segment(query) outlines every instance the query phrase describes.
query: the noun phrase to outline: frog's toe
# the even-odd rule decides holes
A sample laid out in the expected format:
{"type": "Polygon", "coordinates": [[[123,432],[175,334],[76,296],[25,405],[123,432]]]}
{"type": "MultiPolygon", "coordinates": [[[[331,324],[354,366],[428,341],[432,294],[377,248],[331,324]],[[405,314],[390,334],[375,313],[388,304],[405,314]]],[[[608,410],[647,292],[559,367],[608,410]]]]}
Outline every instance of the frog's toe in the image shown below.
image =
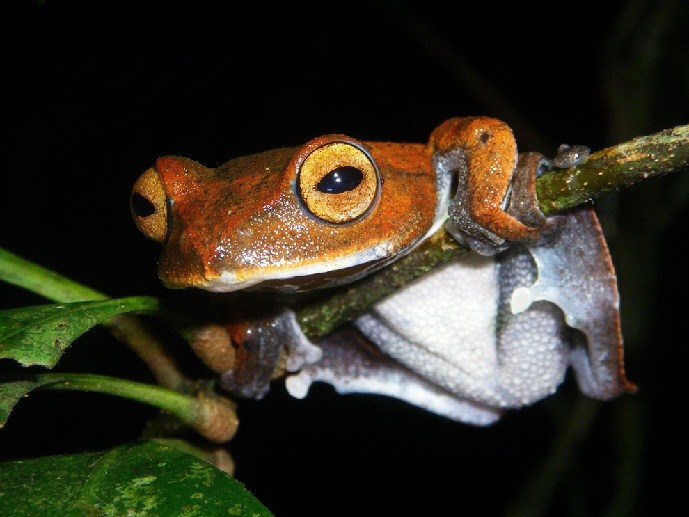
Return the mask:
{"type": "Polygon", "coordinates": [[[545,225],[546,219],[539,207],[536,190],[536,179],[551,168],[551,162],[539,153],[520,153],[516,170],[513,178],[511,191],[506,212],[527,226],[533,228],[539,228],[545,225]]]}
{"type": "Polygon", "coordinates": [[[453,212],[453,208],[451,205],[450,210],[450,216],[445,226],[445,228],[459,244],[477,252],[481,255],[487,256],[491,256],[503,251],[509,246],[509,242],[474,222],[459,215],[458,212],[453,212]]]}
{"type": "Polygon", "coordinates": [[[557,168],[564,169],[579,165],[586,161],[591,153],[591,149],[584,145],[575,145],[561,144],[558,149],[556,155],[552,160],[552,165],[557,168]]]}

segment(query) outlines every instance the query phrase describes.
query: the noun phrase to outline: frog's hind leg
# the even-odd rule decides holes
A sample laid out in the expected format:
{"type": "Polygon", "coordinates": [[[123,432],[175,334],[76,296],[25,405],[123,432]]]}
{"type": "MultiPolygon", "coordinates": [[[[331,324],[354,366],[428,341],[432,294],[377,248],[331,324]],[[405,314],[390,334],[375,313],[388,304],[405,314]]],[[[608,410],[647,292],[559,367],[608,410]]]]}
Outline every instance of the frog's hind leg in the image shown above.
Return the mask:
{"type": "Polygon", "coordinates": [[[511,188],[509,192],[506,212],[528,226],[534,228],[542,228],[546,223],[546,218],[539,208],[536,190],[536,179],[552,167],[550,161],[539,153],[530,152],[520,154],[515,172],[513,176],[511,188]]]}
{"type": "Polygon", "coordinates": [[[490,425],[499,419],[504,410],[460,397],[427,380],[382,352],[371,342],[361,334],[349,326],[328,335],[317,342],[318,346],[322,347],[323,355],[321,360],[305,366],[297,373],[287,377],[285,384],[288,392],[295,397],[304,398],[313,382],[324,382],[332,385],[338,393],[345,394],[353,393],[383,395],[396,398],[421,408],[454,420],[475,425],[490,425]]]}
{"type": "Polygon", "coordinates": [[[511,248],[498,256],[500,290],[496,324],[497,360],[497,371],[496,388],[511,408],[533,403],[553,393],[563,381],[569,362],[569,343],[571,339],[571,330],[565,324],[562,312],[555,304],[546,301],[526,302],[520,306],[519,289],[527,289],[536,281],[537,275],[536,265],[526,247],[519,245],[511,248]]]}

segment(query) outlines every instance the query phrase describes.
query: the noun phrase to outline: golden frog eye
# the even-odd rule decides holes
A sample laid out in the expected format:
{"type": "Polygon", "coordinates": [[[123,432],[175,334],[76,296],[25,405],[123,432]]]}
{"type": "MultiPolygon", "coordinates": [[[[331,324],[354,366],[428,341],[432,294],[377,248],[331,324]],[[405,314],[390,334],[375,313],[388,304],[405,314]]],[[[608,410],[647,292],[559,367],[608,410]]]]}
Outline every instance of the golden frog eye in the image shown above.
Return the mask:
{"type": "Polygon", "coordinates": [[[354,143],[338,141],[322,145],[313,151],[304,159],[298,172],[297,185],[299,195],[304,205],[309,212],[318,218],[329,223],[342,224],[353,222],[368,212],[375,204],[379,194],[380,176],[378,170],[372,159],[366,151],[354,143]]]}
{"type": "Polygon", "coordinates": [[[163,243],[168,235],[168,220],[167,197],[160,177],[154,168],[149,168],[139,178],[134,185],[130,198],[130,210],[135,223],[141,232],[151,239],[163,243]]]}

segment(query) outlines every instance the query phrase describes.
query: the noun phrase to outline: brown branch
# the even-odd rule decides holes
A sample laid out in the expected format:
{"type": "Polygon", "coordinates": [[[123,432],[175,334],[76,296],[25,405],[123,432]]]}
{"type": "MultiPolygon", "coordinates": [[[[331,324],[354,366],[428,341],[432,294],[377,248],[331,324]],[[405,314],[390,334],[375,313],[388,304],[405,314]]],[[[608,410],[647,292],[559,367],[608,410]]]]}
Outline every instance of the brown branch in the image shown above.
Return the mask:
{"type": "Polygon", "coordinates": [[[553,171],[540,178],[537,183],[537,190],[541,208],[547,214],[552,213],[576,206],[604,193],[630,186],[642,180],[689,168],[689,124],[665,130],[649,136],[645,136],[593,153],[583,165],[562,171],[553,171]]]}

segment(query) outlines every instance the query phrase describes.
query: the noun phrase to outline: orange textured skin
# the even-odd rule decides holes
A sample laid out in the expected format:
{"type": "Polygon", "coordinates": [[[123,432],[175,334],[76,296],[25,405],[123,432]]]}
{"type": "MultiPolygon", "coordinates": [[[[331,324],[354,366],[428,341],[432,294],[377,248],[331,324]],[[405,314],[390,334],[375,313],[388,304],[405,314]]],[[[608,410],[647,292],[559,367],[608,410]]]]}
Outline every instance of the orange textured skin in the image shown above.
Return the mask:
{"type": "Polygon", "coordinates": [[[316,138],[298,148],[283,148],[235,159],[213,170],[187,158],[165,157],[157,160],[156,169],[171,207],[171,225],[159,263],[159,274],[168,287],[210,287],[217,279],[232,275],[227,284],[267,286],[274,278],[309,277],[309,268],[333,263],[333,273],[324,279],[305,280],[299,289],[326,286],[340,278],[360,276],[389,262],[417,245],[437,220],[438,184],[433,164],[434,154],[458,147],[464,151],[469,169],[467,187],[470,192],[470,213],[477,223],[507,240],[529,240],[540,230],[527,226],[503,211],[502,207],[517,161],[517,149],[512,131],[504,122],[485,117],[450,118],[433,131],[428,144],[377,142],[359,142],[344,135],[327,135],[316,138]],[[300,165],[315,148],[334,141],[350,142],[367,152],[380,174],[380,192],[370,211],[348,224],[328,224],[307,211],[294,188],[300,165]],[[365,256],[367,249],[377,252],[374,259],[365,256]],[[352,258],[344,267],[342,257],[352,258]]]}
{"type": "Polygon", "coordinates": [[[347,225],[329,225],[305,212],[295,194],[294,184],[298,165],[315,145],[332,138],[347,138],[337,135],[317,139],[301,148],[276,150],[233,160],[216,169],[210,169],[185,158],[169,157],[159,159],[156,168],[161,177],[168,196],[172,201],[172,231],[165,244],[159,264],[159,274],[169,287],[185,287],[198,285],[217,277],[224,271],[232,271],[243,279],[267,274],[275,270],[288,271],[292,268],[324,263],[386,242],[392,255],[413,245],[433,224],[436,201],[435,177],[422,144],[361,143],[374,159],[380,171],[383,185],[377,205],[363,220],[347,225]]]}
{"type": "Polygon", "coordinates": [[[503,202],[508,191],[518,159],[517,146],[512,130],[502,121],[486,117],[465,117],[448,119],[431,133],[429,146],[433,152],[443,152],[455,147],[460,147],[465,151],[469,170],[469,180],[467,186],[470,192],[470,211],[476,223],[507,240],[525,240],[535,238],[541,230],[526,225],[503,210],[503,202]]]}

